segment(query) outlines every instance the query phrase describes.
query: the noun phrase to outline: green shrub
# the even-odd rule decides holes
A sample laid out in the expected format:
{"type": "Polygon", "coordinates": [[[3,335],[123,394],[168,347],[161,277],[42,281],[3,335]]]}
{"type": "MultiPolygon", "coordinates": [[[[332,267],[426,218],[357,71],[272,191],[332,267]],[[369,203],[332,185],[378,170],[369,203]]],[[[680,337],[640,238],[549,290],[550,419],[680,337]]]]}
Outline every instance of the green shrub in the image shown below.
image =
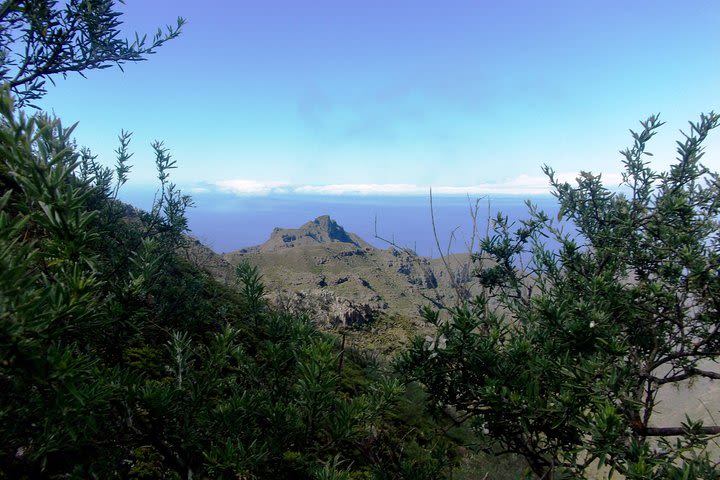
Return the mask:
{"type": "Polygon", "coordinates": [[[435,312],[426,309],[425,318],[438,327],[437,335],[445,337],[445,348],[436,348],[419,337],[398,365],[410,378],[422,381],[436,407],[453,406],[487,441],[486,446],[523,456],[539,478],[584,478],[590,465],[606,466],[628,478],[718,478],[720,471],[704,449],[711,436],[720,433],[720,426],[706,426],[691,418],[685,424],[658,428],[653,425],[659,390],[698,378],[718,379],[720,374],[712,368],[720,355],[719,305],[720,291],[720,178],[701,164],[702,143],[720,121],[720,115],[703,115],[678,144],[678,161],[666,172],[654,172],[646,161],[646,145],[661,124],[655,115],[642,123],[643,131],[633,134],[634,146],[624,152],[624,194],[606,189],[599,177],[582,171],[575,186],[557,181],[551,169],[545,168],[560,206],[561,226],[530,205],[531,219],[521,222],[515,230],[501,214],[495,219],[492,233],[482,241],[478,258],[491,258],[494,265],[476,272],[485,292],[473,301],[451,311],[447,322],[435,312]],[[558,249],[548,247],[548,237],[557,243],[558,249]]]}

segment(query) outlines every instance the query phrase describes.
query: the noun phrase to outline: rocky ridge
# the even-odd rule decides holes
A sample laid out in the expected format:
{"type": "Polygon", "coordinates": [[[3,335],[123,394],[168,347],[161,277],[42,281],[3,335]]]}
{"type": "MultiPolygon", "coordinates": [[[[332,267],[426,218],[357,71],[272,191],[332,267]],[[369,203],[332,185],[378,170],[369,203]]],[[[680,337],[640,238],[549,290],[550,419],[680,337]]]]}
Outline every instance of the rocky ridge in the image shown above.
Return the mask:
{"type": "Polygon", "coordinates": [[[239,250],[243,253],[268,253],[290,248],[312,245],[335,243],[337,242],[351,244],[361,249],[372,248],[372,246],[355,234],[346,232],[343,227],[338,224],[327,215],[323,215],[295,229],[277,227],[273,229],[269,240],[260,245],[239,250]]]}
{"type": "Polygon", "coordinates": [[[391,247],[386,249],[376,248],[355,234],[348,232],[326,214],[297,228],[275,228],[266,243],[224,254],[222,259],[232,266],[246,261],[258,267],[263,275],[273,302],[296,311],[308,312],[318,324],[327,328],[371,328],[384,318],[402,318],[414,332],[425,324],[420,319],[419,308],[424,305],[453,305],[458,293],[452,288],[450,279],[453,275],[456,284],[470,286],[469,255],[454,255],[449,258],[450,270],[440,260],[421,257],[410,251],[391,247]]]}

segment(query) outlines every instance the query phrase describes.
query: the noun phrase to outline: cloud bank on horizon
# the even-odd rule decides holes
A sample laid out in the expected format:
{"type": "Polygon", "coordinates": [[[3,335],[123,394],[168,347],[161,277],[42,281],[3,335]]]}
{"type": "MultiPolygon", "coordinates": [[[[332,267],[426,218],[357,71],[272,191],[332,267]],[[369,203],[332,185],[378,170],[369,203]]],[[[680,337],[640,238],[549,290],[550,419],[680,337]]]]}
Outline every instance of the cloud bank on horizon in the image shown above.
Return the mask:
{"type": "MultiPolygon", "coordinates": [[[[551,190],[547,177],[523,175],[497,183],[481,183],[464,186],[420,185],[409,183],[358,183],[315,185],[300,185],[277,181],[266,182],[243,179],[229,179],[203,185],[190,190],[198,193],[214,191],[243,196],[282,195],[295,194],[333,196],[348,195],[378,196],[382,195],[399,196],[408,196],[427,195],[431,189],[433,194],[444,195],[483,195],[488,194],[511,195],[537,195],[550,194],[551,190]]],[[[610,188],[619,187],[622,182],[622,176],[618,173],[602,174],[605,185],[610,188]]],[[[574,183],[579,174],[572,172],[564,172],[555,174],[561,182],[574,183]]]]}

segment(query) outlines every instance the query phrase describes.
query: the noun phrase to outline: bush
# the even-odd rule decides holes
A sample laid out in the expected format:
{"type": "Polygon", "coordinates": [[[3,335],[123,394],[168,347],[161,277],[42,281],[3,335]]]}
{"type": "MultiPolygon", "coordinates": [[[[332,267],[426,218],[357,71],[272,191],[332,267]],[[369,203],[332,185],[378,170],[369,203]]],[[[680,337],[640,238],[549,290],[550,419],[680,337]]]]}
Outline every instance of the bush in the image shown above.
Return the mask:
{"type": "Polygon", "coordinates": [[[704,449],[710,435],[720,434],[720,429],[689,418],[685,424],[658,428],[652,425],[659,390],[696,378],[719,379],[720,374],[711,368],[720,354],[719,304],[720,292],[720,190],[719,176],[701,165],[702,143],[720,120],[720,116],[713,113],[703,115],[678,144],[678,161],[666,172],[654,172],[646,161],[646,145],[661,124],[655,115],[642,123],[643,131],[633,134],[634,146],[624,151],[624,194],[607,190],[600,177],[582,171],[575,186],[557,181],[551,168],[545,168],[560,206],[559,225],[530,204],[531,217],[514,230],[506,218],[499,214],[491,234],[483,241],[476,259],[492,260],[476,272],[485,292],[473,301],[451,311],[447,322],[436,312],[426,309],[425,318],[438,327],[437,336],[445,336],[446,348],[435,348],[419,337],[398,365],[410,378],[422,381],[436,406],[451,406],[493,444],[524,457],[538,478],[583,478],[589,465],[605,465],[628,478],[717,478],[720,473],[704,449]],[[549,238],[559,247],[551,250],[549,238]]]}

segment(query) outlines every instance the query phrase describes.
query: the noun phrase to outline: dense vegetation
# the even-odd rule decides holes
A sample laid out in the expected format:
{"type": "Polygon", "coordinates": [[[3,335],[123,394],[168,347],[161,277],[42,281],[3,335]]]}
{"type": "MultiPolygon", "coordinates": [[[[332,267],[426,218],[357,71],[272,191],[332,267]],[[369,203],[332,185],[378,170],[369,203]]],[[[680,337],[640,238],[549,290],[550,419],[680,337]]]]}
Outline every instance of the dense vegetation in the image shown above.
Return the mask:
{"type": "MultiPolygon", "coordinates": [[[[40,111],[30,116],[16,109],[42,97],[45,81],[55,76],[137,61],[178,35],[182,20],[146,45],[141,36],[133,44],[119,38],[119,15],[112,0],[69,0],[60,8],[51,0],[6,0],[0,4],[0,403],[0,478],[159,478],[436,479],[451,475],[465,444],[493,454],[509,452],[526,458],[529,474],[542,478],[587,478],[599,466],[629,478],[720,479],[717,460],[703,448],[720,430],[689,418],[685,424],[658,428],[652,422],[660,389],[695,378],[720,379],[712,367],[720,352],[719,177],[702,166],[702,141],[720,122],[718,114],[704,115],[678,146],[678,162],[666,173],[655,173],[644,160],[646,144],[660,125],[656,116],[644,122],[632,148],[625,151],[625,194],[609,191],[597,176],[583,172],[576,187],[558,182],[547,168],[561,208],[559,225],[537,210],[516,230],[500,215],[477,257],[482,296],[446,312],[425,311],[426,318],[438,327],[436,342],[417,339],[396,363],[402,378],[379,367],[378,362],[316,330],[311,318],[271,307],[265,300],[262,279],[255,267],[239,265],[234,286],[222,284],[180,254],[189,248],[185,212],[192,202],[169,179],[175,165],[163,143],[153,144],[160,187],[149,212],[138,211],[116,199],[130,172],[130,133],[120,133],[115,170],[103,167],[89,151],[75,147],[71,129],[40,111]],[[434,417],[422,411],[427,394],[434,417]],[[548,236],[557,242],[559,249],[546,248],[548,236]]],[[[513,467],[491,478],[514,477],[513,467]]],[[[485,466],[469,475],[481,477],[490,471],[485,466]]]]}

